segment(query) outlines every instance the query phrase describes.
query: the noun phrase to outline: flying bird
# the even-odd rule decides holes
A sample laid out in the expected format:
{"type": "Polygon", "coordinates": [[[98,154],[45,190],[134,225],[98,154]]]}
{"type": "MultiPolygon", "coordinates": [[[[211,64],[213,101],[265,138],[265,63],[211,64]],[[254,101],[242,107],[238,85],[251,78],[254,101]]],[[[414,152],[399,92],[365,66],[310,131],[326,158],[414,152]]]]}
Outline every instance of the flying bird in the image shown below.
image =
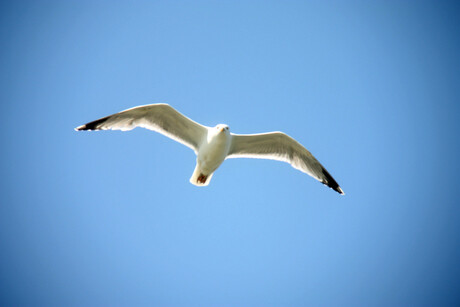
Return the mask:
{"type": "Polygon", "coordinates": [[[88,123],[74,129],[78,131],[85,130],[118,130],[127,131],[139,127],[155,131],[181,143],[192,149],[197,156],[195,169],[190,179],[191,183],[197,186],[207,186],[215,172],[226,158],[253,158],[277,160],[289,163],[293,167],[311,176],[339,193],[344,194],[342,189],[329,173],[309,151],[293,138],[282,132],[272,132],[257,134],[249,134],[243,135],[231,133],[228,125],[220,124],[214,127],[208,127],[200,124],[184,116],[168,104],[152,104],[131,108],[120,112],[88,123]]]}

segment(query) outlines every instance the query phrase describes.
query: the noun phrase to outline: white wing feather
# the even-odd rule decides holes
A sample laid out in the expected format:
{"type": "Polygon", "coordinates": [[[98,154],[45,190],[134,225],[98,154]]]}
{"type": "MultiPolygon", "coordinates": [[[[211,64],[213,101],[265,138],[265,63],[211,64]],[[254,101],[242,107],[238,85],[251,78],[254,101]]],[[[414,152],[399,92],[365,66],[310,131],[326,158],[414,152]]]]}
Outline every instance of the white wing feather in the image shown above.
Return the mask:
{"type": "Polygon", "coordinates": [[[344,195],[344,193],[337,183],[327,171],[311,153],[303,146],[294,139],[282,132],[271,132],[269,133],[242,135],[232,134],[232,144],[227,158],[251,158],[268,159],[286,162],[296,169],[308,174],[319,181],[344,195]]]}
{"type": "Polygon", "coordinates": [[[99,119],[78,127],[74,130],[120,130],[125,131],[140,127],[155,131],[164,135],[187,146],[192,149],[197,153],[201,142],[203,138],[207,133],[208,128],[186,117],[167,104],[152,104],[150,105],[140,106],[128,109],[112,115],[99,119]]]}

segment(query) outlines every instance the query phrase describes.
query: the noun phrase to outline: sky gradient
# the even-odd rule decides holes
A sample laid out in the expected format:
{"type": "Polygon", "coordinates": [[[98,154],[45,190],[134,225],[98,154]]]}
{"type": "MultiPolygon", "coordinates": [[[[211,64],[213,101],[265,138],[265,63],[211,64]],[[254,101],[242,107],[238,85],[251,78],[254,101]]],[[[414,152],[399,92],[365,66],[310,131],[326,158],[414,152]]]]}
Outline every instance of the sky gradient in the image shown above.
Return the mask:
{"type": "Polygon", "coordinates": [[[186,1],[3,1],[0,6],[2,130],[0,216],[0,306],[35,306],[156,305],[167,306],[450,306],[459,304],[460,272],[460,210],[456,188],[459,166],[460,9],[458,3],[445,1],[186,1]],[[141,128],[130,131],[75,132],[73,127],[134,106],[166,102],[187,116],[209,127],[224,122],[235,133],[283,131],[299,141],[316,156],[347,193],[344,197],[282,162],[234,158],[223,162],[207,188],[197,188],[188,182],[196,164],[193,151],[159,134],[141,128]]]}

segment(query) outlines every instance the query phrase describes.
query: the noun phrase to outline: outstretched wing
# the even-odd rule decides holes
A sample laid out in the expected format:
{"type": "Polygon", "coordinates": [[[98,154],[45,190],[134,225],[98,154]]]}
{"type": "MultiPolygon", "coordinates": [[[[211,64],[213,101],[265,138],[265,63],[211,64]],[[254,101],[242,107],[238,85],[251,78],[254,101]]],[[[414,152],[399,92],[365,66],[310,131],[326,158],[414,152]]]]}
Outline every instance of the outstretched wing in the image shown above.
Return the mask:
{"type": "Polygon", "coordinates": [[[276,160],[289,163],[293,167],[311,176],[341,194],[345,194],[342,189],[329,173],[309,151],[294,139],[282,132],[271,132],[269,133],[244,135],[232,134],[232,144],[227,158],[255,158],[276,160]]]}
{"type": "Polygon", "coordinates": [[[74,130],[108,130],[108,129],[125,131],[134,129],[136,127],[146,128],[160,133],[187,146],[197,152],[202,139],[207,133],[207,127],[204,126],[186,117],[167,104],[152,104],[150,105],[140,106],[125,110],[115,114],[99,119],[78,127],[74,130]]]}

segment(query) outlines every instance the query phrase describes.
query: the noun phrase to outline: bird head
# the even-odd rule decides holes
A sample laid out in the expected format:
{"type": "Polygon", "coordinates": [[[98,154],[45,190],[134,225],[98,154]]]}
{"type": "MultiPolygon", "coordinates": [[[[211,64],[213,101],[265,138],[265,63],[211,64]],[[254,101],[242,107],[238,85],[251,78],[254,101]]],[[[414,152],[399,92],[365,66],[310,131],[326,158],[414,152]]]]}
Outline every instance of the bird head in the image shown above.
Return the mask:
{"type": "Polygon", "coordinates": [[[222,124],[220,124],[216,126],[215,129],[216,129],[220,132],[218,133],[228,133],[230,132],[229,129],[228,125],[222,124]]]}

